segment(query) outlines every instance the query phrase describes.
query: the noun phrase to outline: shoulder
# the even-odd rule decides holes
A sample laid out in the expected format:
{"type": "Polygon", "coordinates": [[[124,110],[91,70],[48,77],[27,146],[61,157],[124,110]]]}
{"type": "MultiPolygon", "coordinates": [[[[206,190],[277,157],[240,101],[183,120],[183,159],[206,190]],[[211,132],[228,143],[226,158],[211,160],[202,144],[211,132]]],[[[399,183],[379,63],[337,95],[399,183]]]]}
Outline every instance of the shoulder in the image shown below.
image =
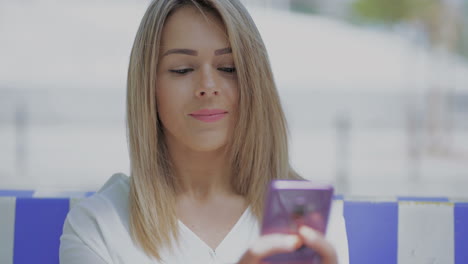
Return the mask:
{"type": "Polygon", "coordinates": [[[127,192],[128,194],[130,179],[131,178],[123,173],[114,173],[106,182],[96,193],[98,195],[102,195],[106,196],[111,195],[116,192],[121,194],[125,192],[127,192]]]}
{"type": "Polygon", "coordinates": [[[73,204],[66,218],[61,239],[61,247],[67,248],[66,241],[78,241],[99,255],[104,259],[110,258],[108,251],[115,238],[129,236],[128,228],[129,218],[128,207],[129,177],[121,173],[117,173],[112,176],[97,192],[90,197],[80,200],[73,204]]]}
{"type": "Polygon", "coordinates": [[[67,218],[74,221],[82,220],[90,218],[97,220],[105,218],[111,213],[117,213],[120,218],[128,216],[128,204],[129,182],[129,177],[122,173],[116,173],[110,177],[104,185],[94,194],[88,198],[82,199],[73,204],[67,218]]]}

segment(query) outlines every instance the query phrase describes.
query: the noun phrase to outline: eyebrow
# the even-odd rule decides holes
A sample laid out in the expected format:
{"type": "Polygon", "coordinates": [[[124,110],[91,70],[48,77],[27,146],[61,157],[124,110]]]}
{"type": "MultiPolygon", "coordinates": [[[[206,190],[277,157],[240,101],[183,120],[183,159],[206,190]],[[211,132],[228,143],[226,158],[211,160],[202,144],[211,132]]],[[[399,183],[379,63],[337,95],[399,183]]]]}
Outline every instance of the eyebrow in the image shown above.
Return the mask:
{"type": "MultiPolygon", "coordinates": [[[[198,54],[199,53],[195,50],[187,49],[170,49],[163,54],[163,57],[170,54],[183,54],[193,56],[197,56],[198,54]]],[[[232,49],[229,47],[220,49],[214,51],[214,55],[217,56],[225,54],[232,53],[232,49]]]]}

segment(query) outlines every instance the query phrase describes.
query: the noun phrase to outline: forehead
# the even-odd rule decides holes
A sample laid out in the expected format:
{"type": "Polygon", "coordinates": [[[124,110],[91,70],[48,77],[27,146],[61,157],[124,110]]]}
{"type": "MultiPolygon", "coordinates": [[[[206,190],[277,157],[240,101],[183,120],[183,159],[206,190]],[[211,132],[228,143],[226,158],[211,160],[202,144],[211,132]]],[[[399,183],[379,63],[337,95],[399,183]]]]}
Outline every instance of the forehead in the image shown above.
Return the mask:
{"type": "Polygon", "coordinates": [[[190,6],[185,6],[176,10],[167,18],[162,31],[161,48],[164,50],[172,48],[189,47],[195,48],[200,47],[213,47],[218,48],[221,46],[228,46],[229,42],[225,28],[220,18],[209,12],[205,12],[205,17],[197,8],[190,6]]]}

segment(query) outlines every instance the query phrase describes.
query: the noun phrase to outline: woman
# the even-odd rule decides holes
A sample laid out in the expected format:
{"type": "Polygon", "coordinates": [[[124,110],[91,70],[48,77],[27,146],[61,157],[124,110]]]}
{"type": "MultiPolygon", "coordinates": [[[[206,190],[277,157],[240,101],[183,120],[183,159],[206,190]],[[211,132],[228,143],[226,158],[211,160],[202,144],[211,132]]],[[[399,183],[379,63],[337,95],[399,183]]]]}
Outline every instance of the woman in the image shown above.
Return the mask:
{"type": "MultiPolygon", "coordinates": [[[[142,20],[131,53],[127,86],[127,118],[131,173],[131,178],[117,173],[92,197],[73,207],[66,219],[61,240],[60,263],[260,263],[264,257],[281,252],[290,252],[304,245],[316,250],[325,264],[338,264],[338,256],[333,245],[319,233],[304,226],[298,235],[271,235],[259,237],[259,221],[262,216],[263,202],[268,182],[273,179],[301,179],[289,166],[285,117],[280,104],[264,44],[252,20],[243,6],[236,0],[155,0],[150,5],[142,20]]],[[[338,250],[341,263],[347,262],[346,234],[341,216],[332,216],[330,227],[340,231],[335,235],[345,246],[338,250]]]]}

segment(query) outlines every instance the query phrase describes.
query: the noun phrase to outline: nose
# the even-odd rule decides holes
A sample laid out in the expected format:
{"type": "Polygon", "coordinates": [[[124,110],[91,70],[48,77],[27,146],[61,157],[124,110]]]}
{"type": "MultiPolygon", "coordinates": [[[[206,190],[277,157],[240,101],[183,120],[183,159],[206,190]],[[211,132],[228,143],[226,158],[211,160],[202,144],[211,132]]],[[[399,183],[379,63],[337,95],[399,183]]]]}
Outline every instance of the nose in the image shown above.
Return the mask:
{"type": "Polygon", "coordinates": [[[219,87],[215,70],[211,69],[211,65],[200,70],[200,80],[197,86],[196,92],[196,96],[200,98],[206,97],[210,97],[219,95],[219,87]]]}

